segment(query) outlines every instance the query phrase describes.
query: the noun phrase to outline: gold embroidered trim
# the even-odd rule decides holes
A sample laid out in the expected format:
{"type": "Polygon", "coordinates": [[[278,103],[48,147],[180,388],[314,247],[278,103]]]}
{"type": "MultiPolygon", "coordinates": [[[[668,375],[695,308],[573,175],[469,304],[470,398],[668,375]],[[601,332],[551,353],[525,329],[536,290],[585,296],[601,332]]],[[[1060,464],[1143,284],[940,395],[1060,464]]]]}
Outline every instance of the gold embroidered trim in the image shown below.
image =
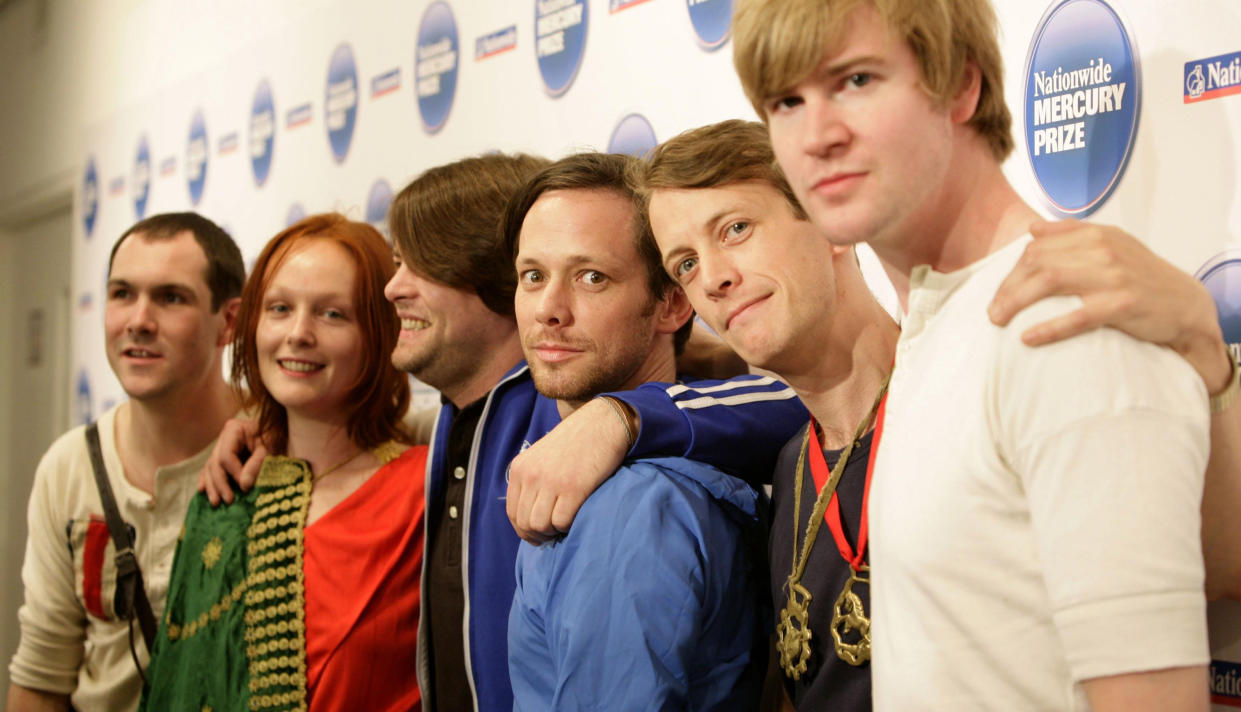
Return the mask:
{"type": "Polygon", "coordinates": [[[248,533],[247,589],[245,593],[245,632],[251,691],[249,706],[251,710],[287,709],[306,710],[306,680],[303,559],[304,551],[303,533],[313,484],[312,473],[304,461],[274,455],[265,461],[255,486],[271,490],[256,496],[256,508],[248,533]]]}
{"type": "Polygon", "coordinates": [[[223,544],[221,538],[217,536],[209,540],[205,545],[201,553],[201,557],[204,567],[208,570],[212,569],[219,561],[223,552],[223,544]]]}

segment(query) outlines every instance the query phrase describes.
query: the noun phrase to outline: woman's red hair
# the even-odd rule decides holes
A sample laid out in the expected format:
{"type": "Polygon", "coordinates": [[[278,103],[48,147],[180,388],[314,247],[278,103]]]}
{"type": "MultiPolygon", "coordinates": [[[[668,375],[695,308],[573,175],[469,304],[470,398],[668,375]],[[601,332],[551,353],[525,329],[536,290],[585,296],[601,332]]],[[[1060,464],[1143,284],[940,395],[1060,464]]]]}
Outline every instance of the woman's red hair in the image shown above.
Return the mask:
{"type": "Polygon", "coordinates": [[[388,440],[409,441],[401,423],[410,399],[408,378],[392,365],[390,358],[398,337],[399,323],[393,309],[386,301],[382,290],[395,271],[391,248],[374,228],[365,223],[354,222],[335,212],[307,217],[284,230],[269,241],[259,256],[243,288],[233,344],[232,381],[234,388],[244,394],[243,383],[249,390],[245,407],[258,416],[260,435],[275,454],[287,451],[288,426],[286,410],[268,392],[261,380],[255,338],[265,292],[272,277],[295,246],[308,239],[327,239],[339,244],[352,256],[357,269],[354,302],[361,335],[362,371],[347,396],[347,433],[356,446],[372,448],[388,440]]]}

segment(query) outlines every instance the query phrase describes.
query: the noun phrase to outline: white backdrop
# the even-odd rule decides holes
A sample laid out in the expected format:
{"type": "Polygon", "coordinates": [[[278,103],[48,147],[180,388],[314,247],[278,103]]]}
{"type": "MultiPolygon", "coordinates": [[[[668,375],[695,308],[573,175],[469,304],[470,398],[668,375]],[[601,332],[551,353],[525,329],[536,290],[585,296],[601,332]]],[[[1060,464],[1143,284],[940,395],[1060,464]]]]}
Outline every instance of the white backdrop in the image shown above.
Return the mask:
{"type": "MultiPolygon", "coordinates": [[[[78,420],[96,416],[123,396],[103,357],[101,314],[107,253],[117,236],[140,217],[137,205],[146,185],[143,215],[194,208],[222,224],[237,239],[249,263],[268,239],[286,225],[291,211],[340,210],[353,218],[382,221],[367,200],[377,182],[393,194],[425,168],[472,154],[495,150],[535,152],[554,158],[585,147],[606,150],[623,119],[638,113],[659,141],[685,129],[726,118],[754,116],[733,75],[730,43],[719,35],[732,0],[455,0],[373,4],[338,1],[308,12],[173,88],[149,96],[89,130],[75,203],[73,279],[75,388],[72,406],[78,420]],[[252,108],[260,83],[270,86],[274,117],[269,171],[260,186],[251,162],[252,108]],[[191,121],[202,112],[206,168],[199,202],[191,199],[191,121]],[[328,102],[329,63],[341,44],[349,45],[357,75],[353,90],[334,76],[337,95],[328,102]],[[334,157],[328,127],[341,125],[340,106],[353,108],[351,139],[342,161],[334,157]],[[438,73],[439,94],[425,117],[419,109],[418,46],[423,46],[422,79],[438,73]],[[146,181],[137,158],[144,139],[150,155],[146,181]],[[538,52],[546,62],[566,65],[541,73],[538,52]]],[[[1238,187],[1241,72],[1241,5],[1234,0],[1196,0],[1190,3],[1114,0],[1112,6],[1128,33],[1137,61],[1125,97],[1136,100],[1137,129],[1112,191],[1088,218],[1123,226],[1187,272],[1200,273],[1216,296],[1229,342],[1241,342],[1241,276],[1230,277],[1241,236],[1241,202],[1238,187]]],[[[1049,209],[1025,148],[1024,104],[1028,91],[1027,62],[1044,17],[1061,10],[1061,35],[1103,37],[1097,31],[1063,25],[1068,10],[1097,5],[1099,0],[997,1],[1006,69],[1006,98],[1013,110],[1016,150],[1004,169],[1031,204],[1049,209]]],[[[1226,604],[1213,613],[1215,704],[1241,707],[1241,614],[1226,604]]],[[[616,139],[629,150],[645,148],[643,120],[630,117],[616,139]]],[[[885,304],[891,305],[890,289],[867,256],[867,276],[885,304]]],[[[1102,123],[1087,125],[1090,146],[1107,138],[1102,123]]],[[[435,402],[426,388],[418,390],[422,403],[435,402]]],[[[433,93],[436,79],[428,79],[422,93],[433,93]]],[[[1099,58],[1113,64],[1113,55],[1099,49],[1099,58]]]]}

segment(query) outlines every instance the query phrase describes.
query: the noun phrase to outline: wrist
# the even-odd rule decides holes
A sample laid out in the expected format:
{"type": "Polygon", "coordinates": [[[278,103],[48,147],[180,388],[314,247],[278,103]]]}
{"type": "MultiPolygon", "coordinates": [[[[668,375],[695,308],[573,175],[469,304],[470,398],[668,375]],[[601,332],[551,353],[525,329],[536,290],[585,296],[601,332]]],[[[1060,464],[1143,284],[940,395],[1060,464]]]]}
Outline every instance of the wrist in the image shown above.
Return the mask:
{"type": "Polygon", "coordinates": [[[1187,344],[1175,349],[1195,370],[1203,381],[1209,395],[1214,397],[1223,393],[1234,379],[1235,362],[1216,325],[1215,333],[1211,335],[1203,335],[1187,344]]]}
{"type": "Polygon", "coordinates": [[[596,399],[605,402],[613,412],[617,421],[623,428],[625,440],[625,450],[626,454],[632,448],[636,440],[638,429],[637,414],[631,406],[620,399],[607,396],[600,396],[596,399]]]}

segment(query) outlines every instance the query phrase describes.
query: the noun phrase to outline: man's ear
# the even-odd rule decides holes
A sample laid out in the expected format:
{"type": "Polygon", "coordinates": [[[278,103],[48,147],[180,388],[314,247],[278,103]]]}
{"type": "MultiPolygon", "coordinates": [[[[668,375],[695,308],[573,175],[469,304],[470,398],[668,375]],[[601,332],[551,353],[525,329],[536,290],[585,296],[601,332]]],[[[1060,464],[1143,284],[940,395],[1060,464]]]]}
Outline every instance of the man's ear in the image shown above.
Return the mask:
{"type": "Polygon", "coordinates": [[[977,109],[981,93],[981,71],[974,59],[967,59],[964,66],[960,84],[956,94],[952,97],[949,104],[950,116],[954,123],[965,124],[973,117],[977,109]]]}
{"type": "Polygon", "coordinates": [[[677,286],[669,288],[666,292],[663,299],[657,303],[656,315],[657,319],[656,332],[662,334],[675,334],[687,321],[693,317],[693,308],[682,288],[677,286]]]}
{"type": "Polygon", "coordinates": [[[241,299],[237,296],[226,301],[219,309],[219,315],[223,318],[224,324],[218,335],[216,347],[228,346],[232,341],[241,303],[241,299]]]}

